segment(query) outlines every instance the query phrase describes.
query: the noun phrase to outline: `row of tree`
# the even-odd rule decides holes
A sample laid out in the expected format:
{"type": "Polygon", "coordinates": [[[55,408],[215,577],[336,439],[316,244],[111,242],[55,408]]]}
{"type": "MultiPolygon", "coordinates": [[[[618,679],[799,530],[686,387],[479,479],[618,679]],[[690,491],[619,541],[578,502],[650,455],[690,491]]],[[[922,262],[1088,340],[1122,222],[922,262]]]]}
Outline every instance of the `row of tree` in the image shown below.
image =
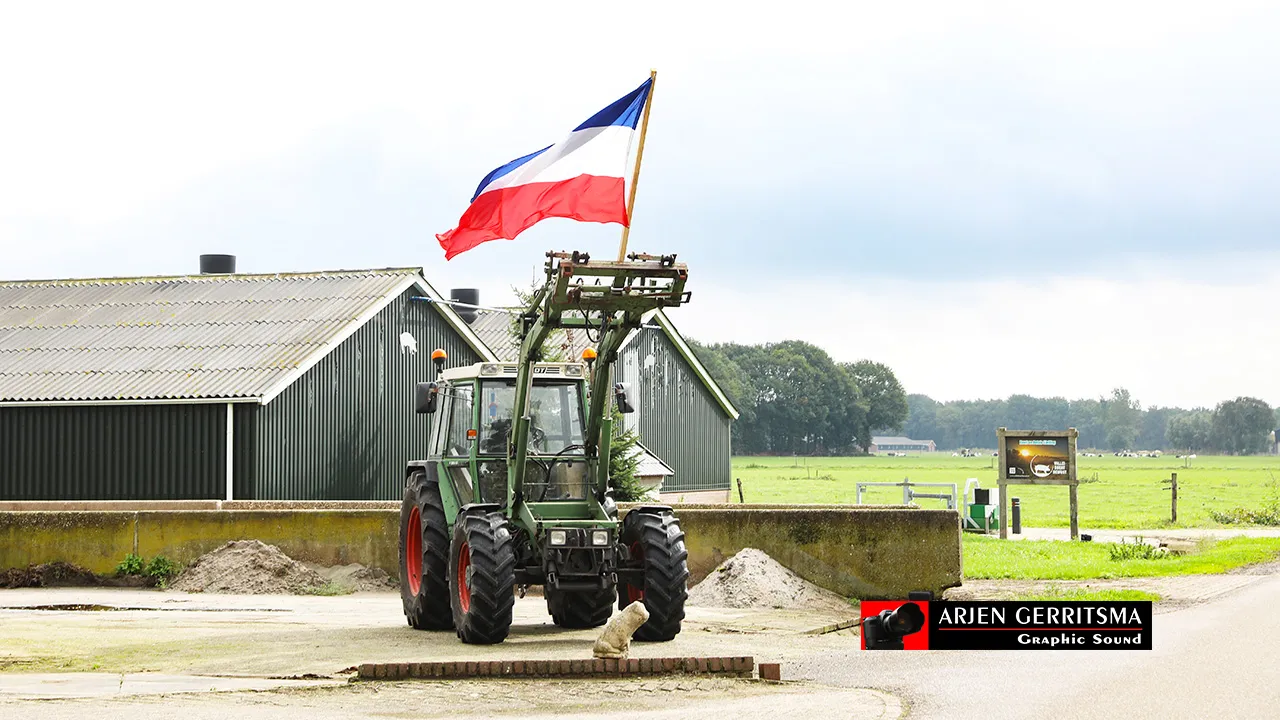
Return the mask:
{"type": "Polygon", "coordinates": [[[854,454],[866,451],[873,435],[902,433],[919,440],[934,440],[939,449],[986,448],[994,446],[996,428],[1025,429],[1078,429],[1078,447],[1112,451],[1144,449],[1245,454],[1268,452],[1274,428],[1280,428],[1280,410],[1256,398],[1242,397],[1220,403],[1214,408],[1142,407],[1126,388],[1117,388],[1107,397],[1074,400],[1014,395],[1006,399],[940,402],[919,394],[907,395],[891,369],[872,360],[838,364],[821,348],[799,340],[759,345],[730,343],[706,345],[691,341],[695,352],[742,414],[732,429],[735,454],[854,454]]]}
{"type": "Polygon", "coordinates": [[[724,344],[704,345],[691,341],[696,354],[741,413],[731,432],[735,454],[851,454],[866,451],[874,431],[886,428],[901,428],[908,418],[906,394],[890,367],[869,360],[836,364],[822,348],[797,340],[761,345],[724,344]]]}
{"type": "Polygon", "coordinates": [[[1014,429],[1056,429],[1074,427],[1079,431],[1078,447],[1118,451],[1140,449],[1154,450],[1215,451],[1233,454],[1263,453],[1270,449],[1272,431],[1280,426],[1280,408],[1274,409],[1258,398],[1242,397],[1220,403],[1214,408],[1185,409],[1173,407],[1142,407],[1125,388],[1116,389],[1107,397],[1092,399],[1039,398],[1018,394],[1002,400],[958,401],[940,403],[924,395],[908,395],[909,414],[904,431],[915,439],[933,439],[940,449],[993,446],[995,429],[1002,426],[1014,429]]]}

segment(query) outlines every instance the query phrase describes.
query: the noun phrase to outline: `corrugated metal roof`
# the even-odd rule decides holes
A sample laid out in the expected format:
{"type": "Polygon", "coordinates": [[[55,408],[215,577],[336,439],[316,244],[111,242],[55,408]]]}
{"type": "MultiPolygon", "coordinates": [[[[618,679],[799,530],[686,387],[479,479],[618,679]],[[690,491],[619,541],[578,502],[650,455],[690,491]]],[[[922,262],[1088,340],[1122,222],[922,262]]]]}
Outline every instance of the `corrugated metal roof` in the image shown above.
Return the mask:
{"type": "Polygon", "coordinates": [[[675,471],[653,452],[641,443],[637,443],[632,455],[640,455],[640,460],[634,473],[636,477],[669,477],[675,475],[675,471]]]}
{"type": "Polygon", "coordinates": [[[86,279],[0,282],[0,402],[80,401],[225,398],[257,398],[329,346],[334,338],[407,284],[421,279],[420,270],[406,268],[267,275],[203,275],[180,277],[86,279]]]}
{"type": "MultiPolygon", "coordinates": [[[[470,323],[471,327],[485,344],[503,361],[514,361],[519,353],[519,343],[510,330],[516,315],[507,312],[490,310],[480,310],[475,320],[470,323]]],[[[594,345],[584,330],[567,329],[562,332],[563,337],[559,347],[565,361],[573,361],[580,358],[583,350],[594,345]]]]}

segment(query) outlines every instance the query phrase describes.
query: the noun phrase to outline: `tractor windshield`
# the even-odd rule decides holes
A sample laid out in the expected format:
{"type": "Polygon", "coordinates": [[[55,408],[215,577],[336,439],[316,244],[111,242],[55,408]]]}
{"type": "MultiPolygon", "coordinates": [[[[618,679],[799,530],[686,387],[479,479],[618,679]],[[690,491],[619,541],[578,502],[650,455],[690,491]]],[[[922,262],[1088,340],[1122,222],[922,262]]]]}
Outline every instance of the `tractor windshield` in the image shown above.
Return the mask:
{"type": "MultiPolygon", "coordinates": [[[[531,456],[562,455],[568,457],[583,454],[582,404],[580,398],[580,383],[558,383],[534,384],[530,397],[530,427],[528,451],[531,456]]],[[[516,389],[514,381],[487,380],[482,382],[480,397],[480,437],[479,454],[505,456],[513,421],[513,409],[516,389]]]]}

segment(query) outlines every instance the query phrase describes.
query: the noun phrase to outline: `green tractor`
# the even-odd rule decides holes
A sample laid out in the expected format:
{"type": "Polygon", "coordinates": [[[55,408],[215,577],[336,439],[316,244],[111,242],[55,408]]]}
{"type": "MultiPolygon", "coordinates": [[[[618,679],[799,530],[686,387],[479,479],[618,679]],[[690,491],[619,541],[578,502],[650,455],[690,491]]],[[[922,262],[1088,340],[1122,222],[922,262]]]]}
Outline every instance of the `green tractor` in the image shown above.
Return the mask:
{"type": "Polygon", "coordinates": [[[565,629],[603,626],[617,607],[643,601],[650,618],[633,636],[640,641],[670,641],[680,632],[687,592],[687,554],[680,524],[669,506],[643,505],[631,509],[620,523],[609,475],[613,403],[622,414],[634,411],[621,384],[611,385],[610,370],[626,337],[640,327],[645,312],[687,303],[686,268],[671,256],[629,255],[629,262],[601,262],[579,252],[547,254],[546,280],[519,319],[521,343],[518,361],[443,369],[447,359],[441,349],[432,353],[437,378],[417,385],[417,412],[430,414],[427,459],[408,463],[400,520],[400,583],[404,612],[410,627],[428,630],[454,630],[464,643],[499,644],[509,635],[516,593],[541,585],[552,620],[565,629]],[[539,362],[547,335],[559,328],[575,328],[592,336],[597,346],[584,352],[582,362],[539,362]]]}

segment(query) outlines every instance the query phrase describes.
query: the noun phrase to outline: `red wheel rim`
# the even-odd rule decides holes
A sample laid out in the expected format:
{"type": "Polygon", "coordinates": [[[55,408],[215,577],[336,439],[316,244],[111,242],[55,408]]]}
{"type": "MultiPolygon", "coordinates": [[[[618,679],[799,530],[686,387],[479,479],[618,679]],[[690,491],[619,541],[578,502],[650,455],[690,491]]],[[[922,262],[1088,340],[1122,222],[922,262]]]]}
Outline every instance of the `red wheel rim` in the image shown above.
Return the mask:
{"type": "Polygon", "coordinates": [[[458,575],[457,582],[459,603],[462,613],[469,613],[471,594],[471,590],[469,586],[469,580],[470,556],[469,547],[465,542],[460,546],[458,562],[458,575]]]}
{"type": "Polygon", "coordinates": [[[410,513],[408,523],[406,543],[406,573],[410,591],[415,597],[419,594],[421,585],[423,558],[421,514],[418,507],[413,507],[410,513]]]}
{"type": "MultiPolygon", "coordinates": [[[[629,602],[635,602],[642,601],[644,596],[643,586],[638,587],[629,583],[626,586],[627,596],[629,602]]],[[[639,541],[631,544],[629,548],[631,559],[639,559],[639,564],[642,569],[644,566],[644,555],[643,550],[639,541]]]]}

